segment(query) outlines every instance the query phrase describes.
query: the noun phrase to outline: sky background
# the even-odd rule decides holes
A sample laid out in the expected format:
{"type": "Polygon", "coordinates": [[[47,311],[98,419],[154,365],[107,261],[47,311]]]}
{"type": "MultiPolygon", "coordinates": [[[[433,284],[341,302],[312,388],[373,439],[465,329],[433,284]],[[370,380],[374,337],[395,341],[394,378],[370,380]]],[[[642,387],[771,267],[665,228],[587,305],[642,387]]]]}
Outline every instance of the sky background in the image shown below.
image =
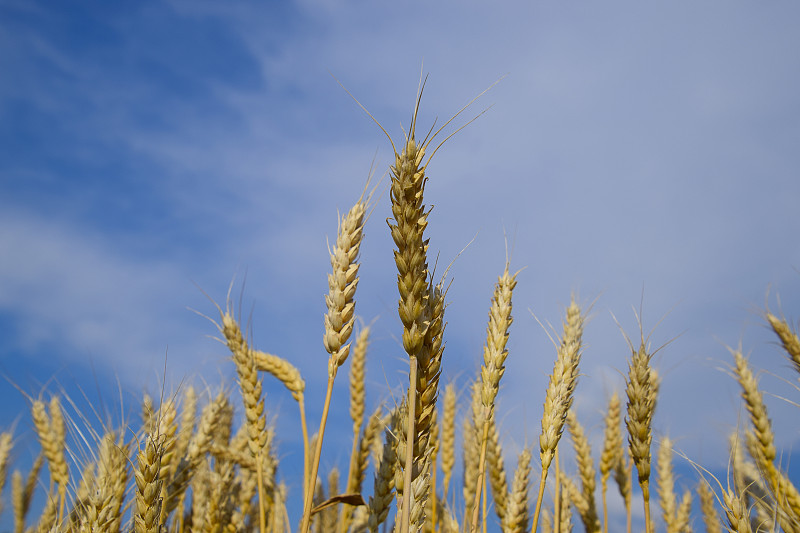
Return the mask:
{"type": "MultiPolygon", "coordinates": [[[[524,444],[538,442],[542,402],[556,352],[542,324],[559,326],[572,292],[591,312],[575,405],[599,455],[603,411],[613,389],[622,392],[629,350],[622,332],[638,337],[637,311],[653,348],[667,344],[654,359],[663,379],[655,421],[656,439],[668,434],[687,457],[724,476],[728,460],[727,437],[744,419],[727,347],[741,345],[760,375],[783,460],[798,481],[798,380],[763,322],[765,304],[794,322],[800,314],[799,231],[800,95],[800,4],[791,1],[578,2],[209,2],[199,0],[125,3],[0,0],[0,314],[1,428],[15,428],[17,464],[29,465],[36,448],[26,397],[65,392],[77,403],[70,415],[137,425],[141,393],[174,392],[187,382],[215,391],[224,383],[238,401],[234,368],[210,321],[233,281],[232,295],[257,348],[285,357],[300,369],[306,382],[309,424],[317,426],[325,388],[327,355],[322,345],[329,240],[335,240],[337,219],[359,197],[373,165],[381,193],[366,227],[356,313],[374,328],[368,360],[368,408],[400,395],[408,363],[401,346],[385,171],[393,158],[388,139],[334,80],[334,76],[379,120],[396,142],[409,122],[421,74],[429,75],[419,115],[420,131],[447,119],[502,76],[506,77],[459,117],[447,134],[491,106],[487,112],[448,141],[428,166],[429,248],[442,266],[452,262],[442,382],[455,382],[463,394],[480,365],[490,298],[509,251],[511,268],[520,272],[507,364],[497,409],[509,472],[524,444]]],[[[267,407],[277,426],[281,476],[289,485],[292,522],[300,519],[300,432],[293,400],[277,382],[266,376],[267,407]]],[[[345,470],[351,442],[346,367],[337,381],[321,467],[345,470]]],[[[679,460],[679,488],[689,487],[695,477],[688,463],[679,460]]],[[[611,508],[621,507],[614,487],[611,508]]]]}

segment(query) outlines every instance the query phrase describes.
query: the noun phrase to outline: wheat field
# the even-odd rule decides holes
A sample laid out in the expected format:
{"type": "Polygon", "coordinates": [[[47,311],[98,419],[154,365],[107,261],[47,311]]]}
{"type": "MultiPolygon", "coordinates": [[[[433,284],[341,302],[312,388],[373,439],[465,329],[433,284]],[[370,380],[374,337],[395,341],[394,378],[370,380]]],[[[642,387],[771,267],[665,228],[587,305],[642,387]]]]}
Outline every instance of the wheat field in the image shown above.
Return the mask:
{"type": "MultiPolygon", "coordinates": [[[[307,406],[305,380],[292,361],[254,346],[230,295],[211,312],[218,339],[227,346],[237,382],[209,385],[205,390],[186,386],[172,394],[141,398],[140,420],[98,431],[86,426],[68,398],[44,390],[30,397],[30,415],[39,443],[31,469],[16,470],[13,427],[0,434],[0,487],[7,486],[1,512],[12,515],[13,532],[77,531],[318,533],[377,532],[610,532],[608,494],[618,492],[624,504],[626,532],[632,531],[632,516],[643,513],[646,532],[731,531],[800,532],[800,495],[782,463],[787,451],[776,448],[773,426],[755,370],[740,349],[731,349],[729,362],[746,415],[723,455],[729,457],[729,475],[720,479],[696,463],[692,488],[678,493],[673,466],[680,452],[669,436],[654,439],[653,421],[662,381],[654,362],[655,348],[642,330],[626,336],[629,349],[625,387],[596,402],[606,402],[601,450],[595,449],[572,404],[581,381],[581,358],[587,348],[583,333],[591,305],[572,298],[554,342],[548,387],[538,393],[544,416],[533,424],[529,441],[516,458],[504,454],[498,402],[509,353],[507,343],[514,330],[513,298],[520,266],[506,258],[489,303],[482,365],[462,395],[452,383],[442,382],[442,361],[446,359],[447,270],[434,269],[435,251],[425,232],[436,217],[425,200],[426,168],[453,129],[416,129],[421,90],[408,129],[400,139],[386,135],[395,154],[389,170],[388,200],[377,183],[352,190],[356,201],[336,222],[337,238],[332,242],[321,346],[327,354],[327,366],[320,357],[319,375],[328,376],[324,405],[307,406]],[[392,204],[387,230],[393,239],[396,271],[385,274],[397,280],[397,310],[402,328],[397,334],[408,362],[407,390],[399,399],[388,395],[368,405],[365,396],[365,368],[375,362],[370,351],[370,327],[357,321],[360,248],[373,207],[384,200],[392,204]],[[284,479],[280,463],[283,454],[264,392],[266,382],[284,386],[302,423],[302,479],[284,479]],[[350,412],[352,440],[334,443],[324,437],[330,410],[350,412]],[[322,460],[335,446],[349,450],[349,462],[339,469],[322,460]],[[332,399],[335,379],[349,380],[349,402],[332,399]],[[93,450],[88,454],[76,454],[76,435],[93,450]],[[288,502],[302,502],[302,515],[290,516],[288,502]]],[[[793,369],[792,384],[800,378],[800,342],[796,327],[781,314],[765,308],[761,314],[793,369]]]]}

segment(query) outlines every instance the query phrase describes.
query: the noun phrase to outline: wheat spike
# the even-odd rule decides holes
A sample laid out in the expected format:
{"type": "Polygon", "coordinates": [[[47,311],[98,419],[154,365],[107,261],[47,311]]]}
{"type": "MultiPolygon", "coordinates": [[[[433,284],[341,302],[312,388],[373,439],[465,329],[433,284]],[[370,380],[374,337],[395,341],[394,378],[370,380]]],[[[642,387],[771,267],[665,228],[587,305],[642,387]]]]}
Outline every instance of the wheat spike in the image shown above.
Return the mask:
{"type": "Polygon", "coordinates": [[[514,476],[511,492],[508,497],[506,511],[502,520],[502,525],[504,533],[524,533],[528,531],[529,521],[528,492],[530,480],[531,465],[530,465],[532,457],[530,449],[526,448],[520,453],[514,476]]]}
{"type": "Polygon", "coordinates": [[[502,447],[497,426],[494,420],[490,421],[489,438],[487,448],[487,460],[489,468],[489,477],[495,511],[501,523],[502,523],[506,515],[509,496],[502,447]]]}
{"type": "Polygon", "coordinates": [[[441,464],[444,477],[444,499],[446,502],[455,462],[455,428],[456,406],[456,397],[455,386],[450,382],[445,388],[442,422],[441,441],[441,464]]]}
{"type": "Polygon", "coordinates": [[[563,336],[557,350],[557,355],[546,393],[543,416],[541,422],[542,430],[539,440],[542,472],[531,532],[535,533],[544,494],[547,473],[555,455],[556,448],[563,432],[567,414],[571,407],[575,388],[577,383],[579,364],[581,355],[583,327],[585,318],[573,297],[567,310],[563,336]]]}
{"type": "Polygon", "coordinates": [[[800,374],[800,338],[784,318],[779,318],[768,311],[765,316],[773,330],[779,338],[783,347],[793,364],[796,371],[800,374]]]}
{"type": "Polygon", "coordinates": [[[134,473],[136,488],[136,514],[134,518],[135,533],[158,533],[160,524],[161,509],[162,501],[160,497],[163,480],[160,476],[161,466],[161,458],[164,452],[164,447],[155,436],[148,436],[145,441],[144,449],[139,450],[137,468],[134,473]]]}
{"type": "Polygon", "coordinates": [[[581,515],[587,533],[599,532],[601,528],[595,502],[596,472],[592,458],[589,442],[582,425],[578,422],[573,410],[569,410],[567,417],[567,422],[575,453],[581,484],[581,495],[586,503],[581,515]]]}
{"type": "Polygon", "coordinates": [[[651,525],[649,499],[650,492],[649,486],[651,456],[652,426],[652,421],[655,404],[655,394],[652,384],[652,373],[650,365],[651,355],[647,353],[643,338],[638,349],[632,349],[632,358],[629,364],[629,374],[627,386],[627,395],[628,399],[626,423],[629,435],[628,439],[632,461],[637,468],[639,484],[642,489],[643,495],[647,533],[651,532],[651,525]]]}
{"type": "Polygon", "coordinates": [[[604,443],[599,465],[601,484],[601,494],[603,509],[603,529],[604,533],[608,533],[607,488],[608,480],[616,465],[623,461],[623,439],[620,425],[621,423],[621,405],[619,396],[615,390],[610,400],[605,420],[604,443]]]}
{"type": "Polygon", "coordinates": [[[661,507],[665,524],[668,533],[676,533],[677,499],[674,490],[674,481],[672,459],[672,443],[668,437],[663,437],[661,441],[658,452],[657,461],[659,503],[661,507]]]}
{"type": "Polygon", "coordinates": [[[698,484],[697,490],[701,505],[702,514],[707,533],[722,533],[719,521],[719,518],[715,509],[714,496],[705,480],[701,480],[698,484]]]}
{"type": "Polygon", "coordinates": [[[800,517],[800,494],[785,474],[775,466],[776,451],[774,444],[774,436],[761,391],[747,361],[738,349],[733,352],[735,361],[735,371],[742,390],[742,396],[749,414],[754,436],[754,446],[750,446],[751,453],[775,497],[776,502],[783,512],[791,516],[800,517]]]}
{"type": "Polygon", "coordinates": [[[405,409],[404,404],[392,410],[389,426],[385,431],[385,439],[382,456],[375,475],[373,496],[369,497],[368,510],[369,508],[368,528],[370,532],[376,533],[379,527],[386,519],[388,515],[395,488],[395,472],[398,459],[396,452],[396,444],[401,415],[401,410],[405,409]]]}

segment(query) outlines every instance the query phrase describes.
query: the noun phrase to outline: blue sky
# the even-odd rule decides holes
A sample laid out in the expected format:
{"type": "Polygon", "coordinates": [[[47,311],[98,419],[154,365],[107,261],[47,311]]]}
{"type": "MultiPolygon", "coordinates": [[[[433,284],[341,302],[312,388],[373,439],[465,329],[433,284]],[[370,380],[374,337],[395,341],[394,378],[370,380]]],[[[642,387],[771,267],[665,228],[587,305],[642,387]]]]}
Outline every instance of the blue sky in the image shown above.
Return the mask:
{"type": "MultiPolygon", "coordinates": [[[[800,311],[800,252],[797,247],[800,152],[799,6],[794,2],[546,3],[506,3],[226,2],[57,3],[3,0],[0,8],[0,371],[28,395],[62,391],[135,423],[141,391],[157,394],[164,374],[170,392],[186,382],[233,387],[234,369],[208,320],[191,311],[214,315],[208,296],[222,303],[231,280],[257,347],[289,358],[307,381],[310,420],[320,417],[327,357],[321,344],[329,239],[335,238],[337,212],[347,211],[362,190],[374,158],[379,177],[392,159],[388,141],[330,75],[337,77],[397,139],[409,121],[421,70],[430,75],[420,110],[420,127],[445,119],[502,76],[507,76],[473,105],[458,125],[492,105],[484,115],[448,141],[429,166],[430,245],[445,265],[472,241],[452,267],[443,380],[465,386],[479,366],[492,285],[503,267],[507,234],[513,269],[522,268],[499,412],[509,463],[526,442],[536,442],[544,392],[555,352],[538,321],[557,325],[573,291],[592,308],[576,405],[596,444],[602,436],[601,412],[612,389],[621,389],[628,350],[615,318],[630,336],[638,333],[634,309],[640,308],[654,348],[674,339],[655,359],[664,379],[656,420],[657,435],[669,434],[690,458],[724,473],[727,435],[742,419],[738,390],[725,371],[731,360],[726,347],[740,343],[762,375],[779,444],[789,454],[798,444],[796,379],[759,315],[766,301],[795,321],[800,311]]],[[[387,194],[381,195],[366,230],[356,311],[366,322],[376,321],[368,368],[370,405],[399,393],[406,365],[400,345],[387,194]]],[[[291,397],[267,378],[267,404],[278,425],[283,475],[299,495],[299,430],[291,397]]],[[[345,465],[349,441],[346,379],[341,376],[322,466],[345,465]]],[[[19,461],[29,461],[33,442],[24,396],[10,384],[0,387],[3,429],[17,422],[19,461]]]]}

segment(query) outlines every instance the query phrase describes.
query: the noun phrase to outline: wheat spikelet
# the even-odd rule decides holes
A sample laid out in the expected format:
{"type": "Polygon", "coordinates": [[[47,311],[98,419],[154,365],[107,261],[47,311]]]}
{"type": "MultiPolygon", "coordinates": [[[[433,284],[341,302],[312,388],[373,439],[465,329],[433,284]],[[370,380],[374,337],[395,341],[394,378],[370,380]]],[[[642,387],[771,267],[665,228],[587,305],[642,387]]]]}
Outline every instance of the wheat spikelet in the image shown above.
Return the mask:
{"type": "Polygon", "coordinates": [[[786,351],[793,364],[796,371],[800,373],[800,339],[784,318],[780,318],[767,311],[766,317],[773,330],[779,338],[785,351],[786,351]]]}
{"type": "Polygon", "coordinates": [[[138,466],[134,473],[136,488],[136,514],[134,518],[135,533],[158,533],[160,522],[162,500],[160,498],[163,481],[159,476],[161,469],[161,460],[164,450],[163,445],[153,436],[147,436],[143,450],[139,450],[138,457],[138,466]]]}
{"type": "Polygon", "coordinates": [[[599,532],[601,528],[597,513],[595,500],[596,472],[591,454],[591,449],[583,427],[577,420],[573,410],[569,410],[567,417],[567,421],[574,448],[582,488],[581,494],[585,503],[584,511],[580,513],[587,533],[599,532]]]}
{"type": "Polygon", "coordinates": [[[528,491],[530,480],[531,465],[530,465],[532,457],[530,449],[525,447],[519,456],[511,491],[508,497],[506,509],[501,523],[504,533],[523,533],[527,532],[529,525],[528,491]]]}

